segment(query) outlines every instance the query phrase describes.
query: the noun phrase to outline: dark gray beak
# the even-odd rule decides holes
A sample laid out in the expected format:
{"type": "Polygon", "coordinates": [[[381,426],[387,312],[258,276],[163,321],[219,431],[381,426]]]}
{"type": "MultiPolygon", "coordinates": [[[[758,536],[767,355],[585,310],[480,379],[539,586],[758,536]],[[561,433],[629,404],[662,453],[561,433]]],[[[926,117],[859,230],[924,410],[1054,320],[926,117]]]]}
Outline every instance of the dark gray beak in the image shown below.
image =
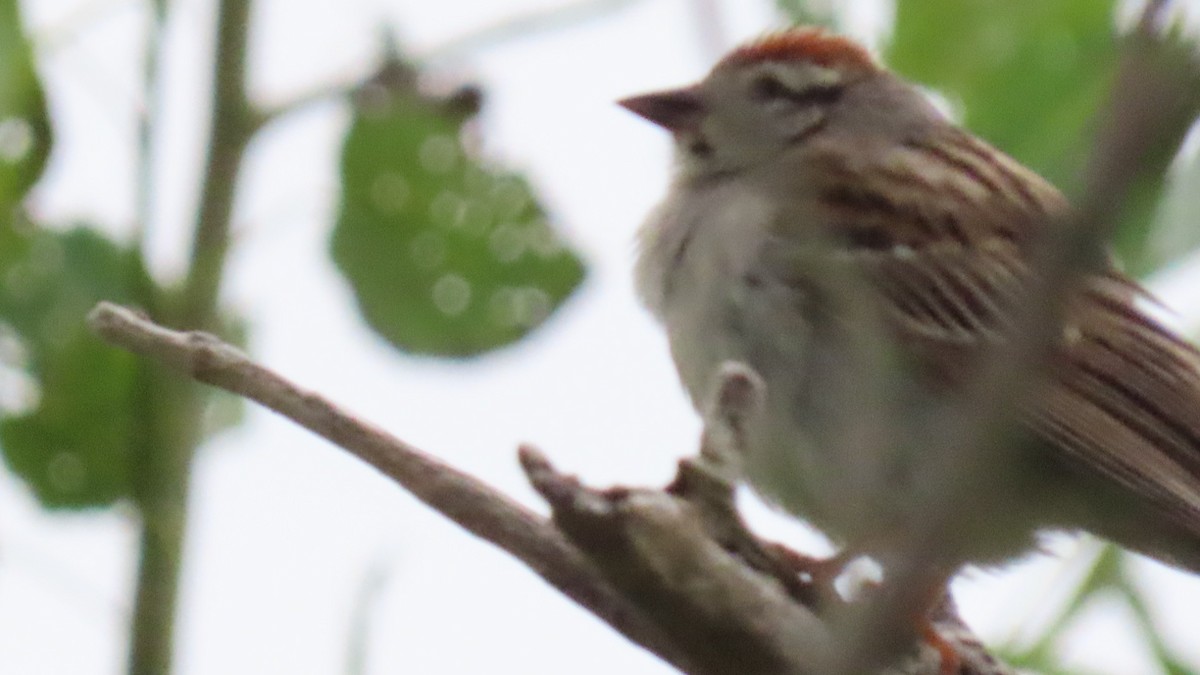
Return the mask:
{"type": "Polygon", "coordinates": [[[619,105],[648,120],[673,132],[684,131],[698,127],[705,110],[704,103],[697,86],[680,89],[657,92],[630,97],[618,101],[619,105]]]}

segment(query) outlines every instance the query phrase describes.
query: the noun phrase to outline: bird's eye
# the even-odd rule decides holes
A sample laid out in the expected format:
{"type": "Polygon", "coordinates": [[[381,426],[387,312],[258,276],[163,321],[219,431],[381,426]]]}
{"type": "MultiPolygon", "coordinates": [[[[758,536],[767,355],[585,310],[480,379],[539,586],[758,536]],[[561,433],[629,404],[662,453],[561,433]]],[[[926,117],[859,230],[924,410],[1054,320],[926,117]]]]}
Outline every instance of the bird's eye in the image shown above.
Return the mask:
{"type": "Polygon", "coordinates": [[[702,137],[698,137],[693,139],[686,145],[688,152],[697,157],[704,158],[711,156],[714,151],[710,143],[702,137]]]}
{"type": "Polygon", "coordinates": [[[753,81],[752,86],[752,93],[755,98],[759,100],[766,101],[790,98],[795,93],[774,75],[762,75],[753,81]]]}

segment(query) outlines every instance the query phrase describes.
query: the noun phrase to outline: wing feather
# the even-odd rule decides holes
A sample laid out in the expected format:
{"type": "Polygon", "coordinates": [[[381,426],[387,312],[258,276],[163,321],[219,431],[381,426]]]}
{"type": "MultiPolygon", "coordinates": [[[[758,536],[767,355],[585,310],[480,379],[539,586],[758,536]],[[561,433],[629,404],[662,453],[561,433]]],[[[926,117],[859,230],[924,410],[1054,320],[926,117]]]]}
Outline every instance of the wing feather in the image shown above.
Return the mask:
{"type": "MultiPolygon", "coordinates": [[[[908,144],[875,166],[838,165],[825,174],[838,183],[819,193],[831,195],[826,224],[836,258],[867,278],[881,297],[885,319],[902,346],[909,345],[924,369],[951,384],[1005,340],[1018,309],[1032,301],[1027,245],[1052,214],[1065,214],[1066,202],[1054,188],[1029,172],[1013,175],[1019,165],[995,151],[983,152],[979,142],[956,131],[942,141],[952,149],[934,152],[929,144],[908,144]],[[938,188],[952,173],[955,181],[977,180],[972,191],[959,184],[952,199],[938,188]],[[963,194],[984,195],[973,202],[963,194]]],[[[1081,289],[1070,298],[1061,342],[1055,346],[1045,383],[1022,412],[1027,427],[1061,450],[1063,457],[1083,471],[1104,474],[1184,530],[1200,539],[1200,353],[1183,339],[1151,318],[1137,305],[1150,297],[1135,282],[1113,269],[1085,279],[1081,289]]]]}

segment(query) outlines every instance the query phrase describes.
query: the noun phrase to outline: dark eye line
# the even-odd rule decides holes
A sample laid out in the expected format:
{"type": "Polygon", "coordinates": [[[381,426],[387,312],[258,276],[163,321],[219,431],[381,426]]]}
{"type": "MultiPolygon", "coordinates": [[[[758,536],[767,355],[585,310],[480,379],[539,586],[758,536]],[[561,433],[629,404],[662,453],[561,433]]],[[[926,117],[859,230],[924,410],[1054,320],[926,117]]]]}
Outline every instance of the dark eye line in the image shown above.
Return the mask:
{"type": "Polygon", "coordinates": [[[797,105],[803,106],[821,104],[831,104],[837,102],[844,92],[844,88],[840,85],[818,85],[799,92],[795,92],[788,97],[790,101],[797,105]]]}
{"type": "Polygon", "coordinates": [[[794,92],[790,89],[780,80],[772,75],[767,74],[757,77],[752,84],[752,95],[756,98],[762,100],[768,100],[789,98],[794,92]]]}
{"type": "Polygon", "coordinates": [[[839,84],[815,85],[800,91],[792,90],[776,77],[769,75],[764,75],[753,82],[753,94],[761,100],[785,100],[797,106],[804,106],[834,103],[839,99],[845,89],[839,84]]]}
{"type": "Polygon", "coordinates": [[[713,149],[710,143],[702,136],[696,136],[686,144],[687,150],[692,154],[699,157],[708,157],[712,155],[713,149]]]}

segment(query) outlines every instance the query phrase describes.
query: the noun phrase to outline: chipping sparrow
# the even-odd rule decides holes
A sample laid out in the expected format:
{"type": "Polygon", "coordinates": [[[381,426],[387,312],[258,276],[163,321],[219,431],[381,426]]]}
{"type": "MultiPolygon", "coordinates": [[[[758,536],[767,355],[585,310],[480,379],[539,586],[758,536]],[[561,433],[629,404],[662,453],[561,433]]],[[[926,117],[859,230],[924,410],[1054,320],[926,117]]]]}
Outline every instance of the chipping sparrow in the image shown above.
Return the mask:
{"type": "MultiPolygon", "coordinates": [[[[642,228],[637,283],[644,302],[664,324],[681,380],[702,411],[715,374],[725,361],[746,363],[765,381],[765,409],[748,426],[744,472],[755,490],[857,552],[883,554],[899,549],[921,515],[918,503],[952,475],[943,465],[950,455],[927,457],[919,446],[922,426],[945,423],[936,417],[995,346],[1005,343],[1018,308],[1030,301],[1030,241],[1070,208],[1056,188],[994,148],[947,121],[917,89],[880,67],[859,45],[815,30],[795,29],[763,38],[731,52],[697,85],[624,99],[621,105],[673,133],[677,170],[667,197],[642,228]],[[896,443],[888,429],[907,424],[907,441],[896,443]]],[[[988,451],[1007,453],[964,508],[974,530],[952,533],[939,554],[947,576],[964,563],[1001,563],[1034,547],[1036,533],[1047,529],[1085,530],[1175,565],[1200,572],[1200,353],[1143,313],[1136,300],[1146,292],[1114,268],[1088,277],[1069,298],[1062,339],[1017,412],[1021,436],[988,451]]]]}

